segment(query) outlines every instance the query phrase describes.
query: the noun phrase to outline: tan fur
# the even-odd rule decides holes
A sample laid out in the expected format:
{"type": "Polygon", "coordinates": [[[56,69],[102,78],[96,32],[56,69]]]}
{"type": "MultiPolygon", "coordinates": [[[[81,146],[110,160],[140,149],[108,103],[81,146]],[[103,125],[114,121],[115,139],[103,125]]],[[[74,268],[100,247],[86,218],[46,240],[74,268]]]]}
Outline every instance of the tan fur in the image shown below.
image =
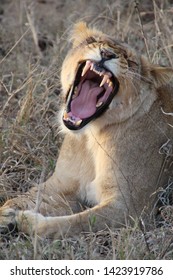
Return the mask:
{"type": "Polygon", "coordinates": [[[143,213],[151,210],[157,189],[161,188],[166,184],[171,172],[172,155],[164,154],[164,143],[172,144],[173,136],[173,129],[170,125],[172,120],[171,116],[163,113],[173,112],[173,95],[167,85],[173,76],[173,69],[150,64],[146,58],[138,54],[128,46],[117,42],[108,36],[94,29],[88,29],[85,23],[80,23],[75,26],[71,36],[73,47],[69,52],[63,64],[61,73],[62,91],[65,96],[73,83],[79,62],[89,60],[99,61],[101,57],[100,50],[105,49],[117,54],[119,58],[106,61],[105,65],[119,80],[120,86],[107,111],[75,133],[64,128],[65,136],[55,170],[52,176],[42,185],[32,188],[30,192],[6,202],[0,210],[0,224],[2,229],[12,223],[17,223],[19,229],[29,234],[35,232],[41,237],[50,236],[55,237],[78,234],[83,231],[100,230],[109,227],[119,227],[124,225],[128,220],[141,219],[143,213]]]}

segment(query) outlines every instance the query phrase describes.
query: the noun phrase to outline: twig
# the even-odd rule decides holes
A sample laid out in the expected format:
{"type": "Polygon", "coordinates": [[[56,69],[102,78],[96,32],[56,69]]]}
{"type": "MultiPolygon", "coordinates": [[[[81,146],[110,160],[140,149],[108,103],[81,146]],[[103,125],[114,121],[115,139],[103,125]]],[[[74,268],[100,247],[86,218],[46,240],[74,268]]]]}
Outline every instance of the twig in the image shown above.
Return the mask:
{"type": "MultiPolygon", "coordinates": [[[[40,202],[41,196],[41,185],[45,180],[46,166],[47,168],[46,163],[45,159],[44,158],[43,164],[43,168],[41,173],[39,182],[38,186],[38,190],[36,200],[36,205],[34,211],[35,209],[36,215],[39,211],[40,202]]],[[[36,224],[36,228],[34,236],[34,245],[33,243],[34,251],[34,257],[35,261],[37,259],[38,251],[38,237],[37,232],[38,228],[36,224]]],[[[37,217],[36,216],[36,221],[37,221],[37,217]]]]}
{"type": "Polygon", "coordinates": [[[27,8],[26,9],[26,14],[28,21],[32,34],[34,43],[35,43],[36,49],[39,56],[42,57],[42,54],[39,48],[38,43],[38,35],[35,27],[34,20],[32,13],[31,13],[32,11],[27,8]]]}
{"type": "Polygon", "coordinates": [[[139,7],[138,8],[139,2],[136,0],[134,1],[135,5],[135,8],[137,12],[138,17],[141,29],[141,31],[143,38],[146,49],[147,55],[149,60],[151,61],[151,59],[148,46],[146,37],[145,35],[143,26],[140,14],[139,7]]]}
{"type": "Polygon", "coordinates": [[[19,43],[28,32],[30,29],[30,27],[28,27],[28,28],[17,41],[13,46],[8,52],[5,56],[6,57],[2,57],[4,58],[0,61],[0,65],[3,61],[4,63],[4,61],[14,49],[19,43]]]}

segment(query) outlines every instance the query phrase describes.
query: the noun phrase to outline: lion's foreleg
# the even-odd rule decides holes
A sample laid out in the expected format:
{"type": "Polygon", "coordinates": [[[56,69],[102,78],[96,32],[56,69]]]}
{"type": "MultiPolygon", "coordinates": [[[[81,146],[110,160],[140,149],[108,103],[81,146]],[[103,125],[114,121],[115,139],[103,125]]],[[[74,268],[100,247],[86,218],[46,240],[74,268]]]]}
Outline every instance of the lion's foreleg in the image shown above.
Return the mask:
{"type": "Polygon", "coordinates": [[[40,237],[45,237],[49,236],[55,238],[62,236],[70,235],[74,236],[80,232],[87,232],[91,230],[96,231],[104,229],[108,226],[108,227],[114,225],[118,227],[122,226],[125,219],[122,209],[118,209],[115,205],[114,200],[110,200],[103,202],[96,206],[79,213],[70,215],[55,217],[45,217],[39,214],[29,211],[20,211],[16,219],[19,226],[20,230],[32,235],[35,231],[40,237]],[[116,211],[116,219],[114,219],[115,213],[116,211]]]}

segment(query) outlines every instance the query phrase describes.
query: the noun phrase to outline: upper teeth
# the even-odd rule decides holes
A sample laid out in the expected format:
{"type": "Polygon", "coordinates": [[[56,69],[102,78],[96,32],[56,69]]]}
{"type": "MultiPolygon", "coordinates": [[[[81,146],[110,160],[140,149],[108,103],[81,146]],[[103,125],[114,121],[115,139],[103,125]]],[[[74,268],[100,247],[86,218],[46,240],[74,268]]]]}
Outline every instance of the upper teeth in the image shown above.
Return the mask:
{"type": "Polygon", "coordinates": [[[106,83],[109,83],[107,84],[111,83],[110,79],[108,78],[110,77],[107,73],[103,75],[103,78],[100,84],[100,88],[101,87],[106,83]]]}
{"type": "Polygon", "coordinates": [[[89,60],[87,60],[82,72],[82,76],[84,76],[89,69],[93,71],[101,76],[103,76],[103,78],[100,84],[100,88],[101,87],[106,83],[107,83],[109,87],[112,87],[113,85],[110,79],[112,75],[111,74],[110,72],[106,72],[103,68],[102,71],[99,71],[94,68],[95,63],[89,60]]]}
{"type": "Polygon", "coordinates": [[[82,72],[82,76],[84,76],[86,72],[90,69],[93,63],[92,62],[88,60],[89,61],[86,61],[85,67],[84,67],[82,72]]]}

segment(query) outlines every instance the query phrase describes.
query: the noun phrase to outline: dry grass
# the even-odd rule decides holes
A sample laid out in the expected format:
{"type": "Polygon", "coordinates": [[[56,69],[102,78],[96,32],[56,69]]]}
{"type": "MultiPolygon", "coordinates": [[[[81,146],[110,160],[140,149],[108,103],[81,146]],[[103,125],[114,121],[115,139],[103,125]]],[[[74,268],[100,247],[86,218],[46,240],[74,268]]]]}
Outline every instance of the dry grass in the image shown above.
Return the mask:
{"type": "MultiPolygon", "coordinates": [[[[92,1],[42,0],[35,1],[25,0],[7,1],[2,1],[0,9],[0,103],[1,110],[0,121],[0,162],[1,166],[0,189],[0,203],[3,203],[6,199],[26,190],[35,182],[42,181],[50,175],[54,168],[59,148],[62,141],[56,121],[56,117],[61,100],[59,95],[60,91],[59,74],[62,61],[68,48],[67,35],[71,26],[76,20],[83,19],[110,34],[121,40],[125,41],[148,56],[152,62],[173,66],[173,35],[172,31],[173,25],[173,0],[133,1],[104,0],[92,1]]],[[[8,235],[0,237],[0,259],[118,259],[173,259],[173,242],[172,233],[173,221],[172,216],[173,210],[171,197],[172,191],[170,186],[167,190],[170,200],[163,205],[160,215],[160,228],[155,227],[155,218],[150,230],[145,231],[136,226],[132,228],[127,227],[115,232],[108,230],[96,234],[92,232],[82,235],[77,238],[51,241],[52,240],[37,240],[36,244],[34,240],[22,234],[14,236],[8,235]]]]}

